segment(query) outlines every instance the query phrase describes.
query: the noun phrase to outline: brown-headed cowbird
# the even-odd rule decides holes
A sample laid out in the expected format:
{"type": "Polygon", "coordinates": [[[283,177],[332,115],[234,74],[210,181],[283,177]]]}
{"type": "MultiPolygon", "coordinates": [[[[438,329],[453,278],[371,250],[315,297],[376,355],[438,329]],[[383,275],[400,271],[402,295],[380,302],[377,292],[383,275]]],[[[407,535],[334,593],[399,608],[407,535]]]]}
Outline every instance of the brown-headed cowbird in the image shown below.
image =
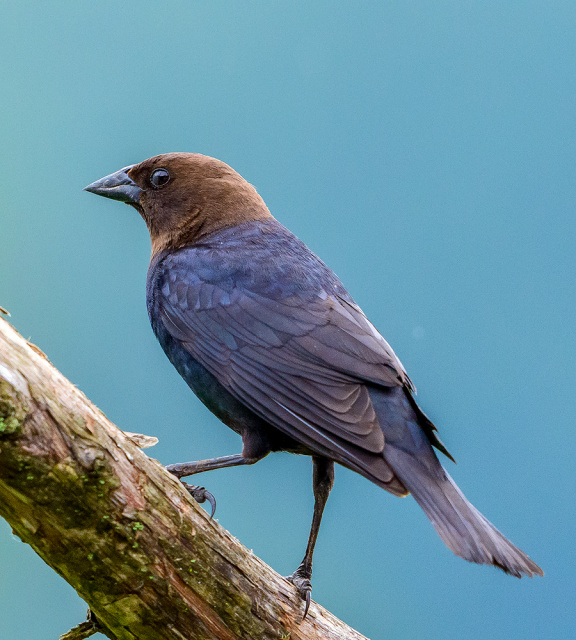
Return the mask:
{"type": "MultiPolygon", "coordinates": [[[[224,162],[198,154],[173,153],[157,156],[125,168],[86,187],[88,191],[133,205],[145,220],[151,236],[152,254],[147,281],[147,306],[153,330],[170,361],[201,401],[219,418],[242,437],[243,453],[208,460],[172,465],[167,468],[179,478],[208,470],[254,463],[273,451],[285,451],[312,456],[315,505],[309,541],[302,563],[291,577],[309,607],[313,551],[325,503],[334,481],[334,461],[358,473],[397,496],[412,494],[449,548],[460,557],[481,564],[491,564],[517,577],[544,573],[526,554],[512,544],[466,499],[439,462],[433,447],[451,457],[436,435],[436,429],[414,401],[414,387],[394,351],[372,325],[333,272],[294,235],[274,219],[255,188],[224,162]]],[[[206,495],[200,487],[190,490],[200,502],[206,495]]]]}

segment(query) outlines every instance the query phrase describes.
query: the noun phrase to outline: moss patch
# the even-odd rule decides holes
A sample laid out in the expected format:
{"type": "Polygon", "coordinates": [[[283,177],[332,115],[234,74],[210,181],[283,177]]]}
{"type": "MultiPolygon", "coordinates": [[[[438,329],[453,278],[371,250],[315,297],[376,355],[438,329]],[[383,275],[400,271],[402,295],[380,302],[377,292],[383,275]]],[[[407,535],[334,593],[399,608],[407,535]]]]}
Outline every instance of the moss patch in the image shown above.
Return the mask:
{"type": "Polygon", "coordinates": [[[20,394],[13,389],[6,381],[0,381],[0,438],[20,435],[23,422],[27,412],[27,408],[20,397],[20,394]]]}

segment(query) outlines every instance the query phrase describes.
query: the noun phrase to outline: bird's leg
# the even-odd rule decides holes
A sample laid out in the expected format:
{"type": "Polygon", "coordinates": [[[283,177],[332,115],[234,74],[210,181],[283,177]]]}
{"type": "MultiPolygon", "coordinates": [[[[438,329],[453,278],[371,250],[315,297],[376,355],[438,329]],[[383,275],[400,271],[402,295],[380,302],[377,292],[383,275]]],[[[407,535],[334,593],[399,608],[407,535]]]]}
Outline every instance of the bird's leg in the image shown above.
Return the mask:
{"type": "Polygon", "coordinates": [[[258,461],[261,457],[254,457],[248,458],[241,454],[237,454],[198,461],[168,465],[166,469],[171,473],[180,479],[183,477],[192,475],[206,471],[229,467],[252,464],[258,461]]]}
{"type": "Polygon", "coordinates": [[[295,585],[305,603],[305,609],[303,618],[305,618],[310,605],[311,593],[311,582],[313,554],[323,513],[329,494],[334,482],[334,461],[321,457],[313,457],[313,488],[315,501],[313,518],[305,556],[297,570],[287,579],[295,585]]]}
{"type": "MultiPolygon", "coordinates": [[[[229,467],[254,464],[266,454],[255,457],[245,457],[244,454],[236,454],[227,456],[192,462],[168,465],[165,469],[180,479],[183,477],[206,471],[229,467]]],[[[185,488],[196,501],[200,503],[207,501],[211,504],[211,519],[216,511],[216,502],[214,496],[203,487],[196,485],[192,485],[182,482],[185,488]]]]}

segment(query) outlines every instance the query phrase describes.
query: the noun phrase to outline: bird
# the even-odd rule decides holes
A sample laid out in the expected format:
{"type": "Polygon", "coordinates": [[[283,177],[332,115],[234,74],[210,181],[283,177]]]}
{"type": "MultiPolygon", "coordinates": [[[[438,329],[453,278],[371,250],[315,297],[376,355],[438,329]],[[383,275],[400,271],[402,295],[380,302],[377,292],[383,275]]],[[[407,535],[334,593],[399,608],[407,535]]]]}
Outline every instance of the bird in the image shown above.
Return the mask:
{"type": "MultiPolygon", "coordinates": [[[[358,306],[336,275],[298,238],[273,217],[257,190],[229,165],[217,159],[197,153],[167,153],[128,166],[88,185],[85,190],[135,207],[149,228],[152,249],[146,284],[147,309],[153,331],[170,362],[205,406],[242,438],[242,453],[205,460],[168,465],[167,469],[178,478],[221,468],[254,464],[272,452],[285,451],[312,457],[314,509],[307,547],[302,562],[288,579],[294,584],[304,604],[304,618],[310,606],[313,554],[326,501],[333,486],[335,463],[352,470],[397,497],[412,495],[445,543],[457,556],[478,564],[492,565],[515,577],[543,575],[542,569],[502,534],[467,500],[441,463],[435,450],[454,460],[439,438],[435,427],[416,402],[414,385],[396,354],[358,306]]],[[[192,496],[200,502],[210,500],[214,514],[214,497],[201,486],[187,485],[192,496]]]]}

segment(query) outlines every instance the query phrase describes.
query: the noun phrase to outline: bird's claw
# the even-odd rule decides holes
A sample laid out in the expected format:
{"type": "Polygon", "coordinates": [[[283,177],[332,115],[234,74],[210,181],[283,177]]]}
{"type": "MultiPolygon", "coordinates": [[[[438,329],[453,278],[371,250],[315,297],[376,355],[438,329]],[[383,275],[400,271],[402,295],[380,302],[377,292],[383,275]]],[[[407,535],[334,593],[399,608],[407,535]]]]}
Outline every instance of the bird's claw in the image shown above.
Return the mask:
{"type": "Polygon", "coordinates": [[[310,579],[298,574],[298,570],[294,574],[285,578],[295,586],[298,591],[300,596],[305,602],[305,608],[302,620],[305,619],[309,609],[311,601],[311,595],[312,587],[310,579]]]}
{"type": "Polygon", "coordinates": [[[206,501],[210,502],[211,508],[211,514],[210,518],[212,519],[214,515],[216,508],[216,501],[213,495],[209,492],[203,487],[195,485],[191,485],[184,482],[181,482],[190,495],[200,504],[206,501]]]}

